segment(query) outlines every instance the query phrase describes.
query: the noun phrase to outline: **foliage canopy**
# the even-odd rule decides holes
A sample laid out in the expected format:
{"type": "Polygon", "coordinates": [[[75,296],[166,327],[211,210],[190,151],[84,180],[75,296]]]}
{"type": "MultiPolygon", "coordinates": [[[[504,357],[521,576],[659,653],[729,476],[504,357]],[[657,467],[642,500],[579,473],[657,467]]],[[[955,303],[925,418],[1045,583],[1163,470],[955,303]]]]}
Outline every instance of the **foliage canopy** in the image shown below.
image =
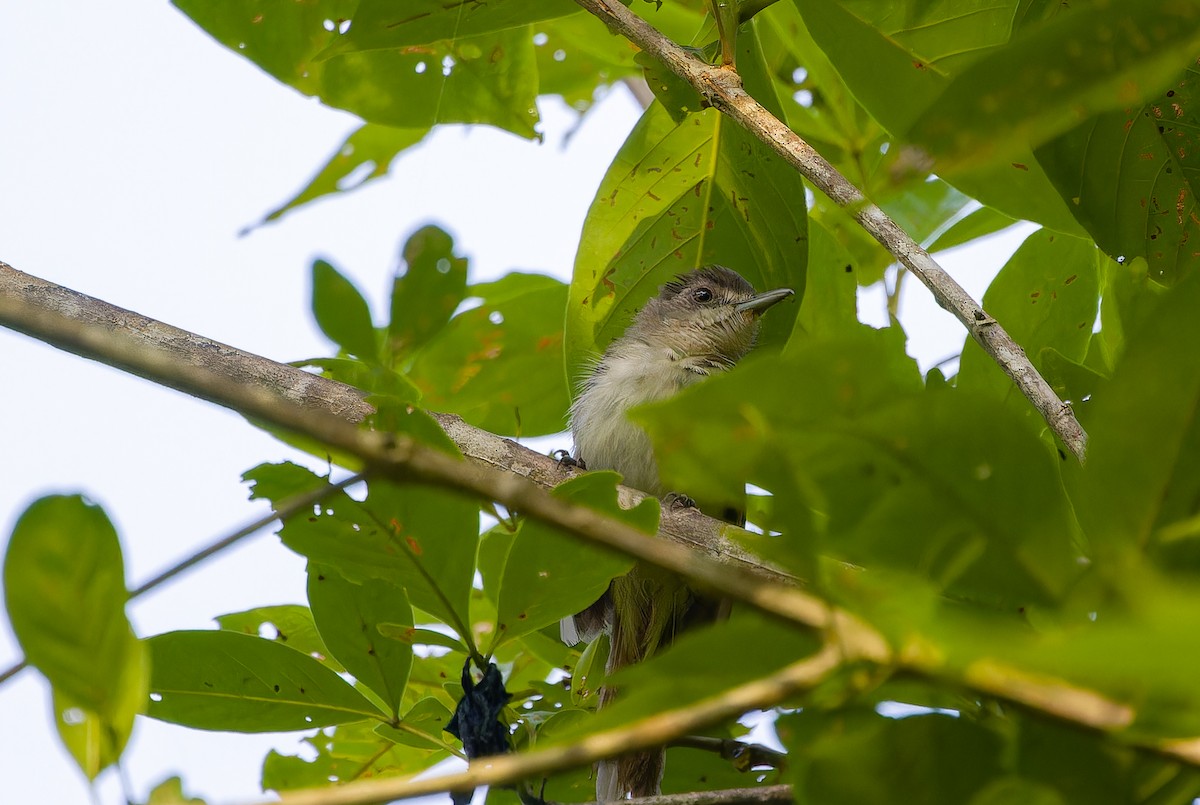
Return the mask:
{"type": "MultiPolygon", "coordinates": [[[[955,376],[917,370],[898,322],[876,331],[857,322],[854,292],[895,270],[892,256],[760,142],[569,0],[409,1],[402,12],[383,0],[175,2],[202,30],[282,82],[364,121],[302,190],[267,219],[374,178],[436,125],[491,125],[533,139],[539,97],[559,96],[583,114],[606,87],[645,76],[655,96],[594,194],[570,284],[530,273],[472,285],[466,259],[436,225],[409,235],[386,323],[373,321],[362,293],[329,262],[313,265],[313,315],[338,352],[302,362],[371,396],[377,424],[456,452],[424,409],[450,413],[502,436],[560,433],[577,375],[662,282],[713,261],[736,268],[760,288],[792,286],[803,301],[768,316],[759,350],[739,368],[635,414],[653,438],[668,485],[707,499],[737,499],[752,483],[751,518],[762,533],[737,535],[745,546],[886,635],[897,659],[893,667],[845,663],[812,690],[779,703],[785,768],[747,773],[692,749],[671,749],[665,790],[689,791],[791,782],[798,802],[1040,803],[1187,802],[1200,795],[1200,772],[1175,750],[1200,736],[1200,542],[1200,285],[1197,201],[1200,1],[1107,0],[1069,6],[1055,0],[743,0],[735,63],[747,90],[816,148],[932,253],[976,240],[1024,219],[1040,225],[1002,270],[983,300],[1089,430],[1088,463],[1073,462],[985,352],[968,342],[955,376]],[[1062,697],[1036,705],[1018,694],[1024,679],[1054,680],[1062,697]],[[1097,720],[1073,704],[1086,694],[1126,714],[1119,722],[1097,720]]],[[[268,755],[262,785],[278,791],[421,771],[461,750],[443,729],[462,693],[458,674],[468,656],[497,661],[515,698],[506,713],[515,748],[554,745],[717,695],[817,651],[821,634],[742,610],[623,675],[620,704],[595,714],[604,645],[575,649],[559,643],[555,622],[591,602],[631,561],[536,522],[504,519],[480,532],[480,502],[450,491],[370,479],[365,497],[338,491],[280,528],[282,543],[309,559],[309,602],[220,616],[218,630],[134,637],[122,610],[127,597],[118,538],[105,513],[78,497],[43,498],[22,516],[9,541],[4,567],[7,612],[29,661],[53,683],[61,738],[90,778],[117,760],[138,713],[206,730],[309,730],[310,758],[268,755]]],[[[701,0],[633,1],[631,8],[673,40],[713,57],[718,28],[701,0]]],[[[555,491],[653,534],[660,514],[654,502],[621,510],[612,473],[589,473],[555,491]]],[[[286,463],[248,470],[253,495],[278,507],[328,480],[286,463]]],[[[543,795],[554,802],[592,799],[586,768],[550,776],[543,795]]],[[[713,737],[742,737],[742,725],[713,724],[713,737]]],[[[512,790],[492,789],[492,802],[513,802],[512,790]]]]}

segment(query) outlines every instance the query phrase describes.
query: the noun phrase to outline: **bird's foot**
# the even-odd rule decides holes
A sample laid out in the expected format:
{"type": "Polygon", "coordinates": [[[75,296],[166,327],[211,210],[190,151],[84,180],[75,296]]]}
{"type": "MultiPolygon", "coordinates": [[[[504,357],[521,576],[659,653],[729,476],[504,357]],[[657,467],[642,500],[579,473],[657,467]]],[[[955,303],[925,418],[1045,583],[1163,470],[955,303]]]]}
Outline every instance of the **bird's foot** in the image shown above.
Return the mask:
{"type": "Polygon", "coordinates": [[[573,458],[567,450],[560,449],[554,451],[550,454],[557,462],[560,467],[583,470],[587,469],[585,462],[581,459],[573,458]]]}
{"type": "Polygon", "coordinates": [[[670,492],[664,496],[663,500],[670,509],[690,509],[697,508],[696,502],[686,494],[678,492],[670,492]]]}

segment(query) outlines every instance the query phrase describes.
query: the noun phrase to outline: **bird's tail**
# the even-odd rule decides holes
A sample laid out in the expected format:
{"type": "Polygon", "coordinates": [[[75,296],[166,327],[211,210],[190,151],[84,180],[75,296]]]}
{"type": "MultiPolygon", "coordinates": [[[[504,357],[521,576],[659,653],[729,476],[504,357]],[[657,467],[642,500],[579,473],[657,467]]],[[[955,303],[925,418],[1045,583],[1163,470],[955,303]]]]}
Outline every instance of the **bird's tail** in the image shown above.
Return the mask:
{"type": "MultiPolygon", "coordinates": [[[[650,567],[637,565],[626,575],[614,580],[611,587],[610,652],[606,668],[609,675],[621,668],[645,660],[672,642],[692,602],[693,595],[681,578],[650,567]]],[[[660,747],[631,753],[597,764],[597,801],[659,795],[665,764],[665,749],[660,747]]],[[[599,706],[603,708],[612,702],[619,692],[607,684],[599,693],[599,706]]]]}

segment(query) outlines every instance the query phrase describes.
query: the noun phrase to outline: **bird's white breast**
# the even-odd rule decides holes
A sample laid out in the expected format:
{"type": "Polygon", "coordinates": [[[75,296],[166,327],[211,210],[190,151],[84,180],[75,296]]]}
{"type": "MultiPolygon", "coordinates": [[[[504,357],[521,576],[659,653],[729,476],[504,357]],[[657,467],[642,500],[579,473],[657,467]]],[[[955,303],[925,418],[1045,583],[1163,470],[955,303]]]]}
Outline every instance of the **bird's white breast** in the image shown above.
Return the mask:
{"type": "Polygon", "coordinates": [[[667,350],[656,350],[641,342],[616,344],[602,359],[599,370],[589,379],[584,390],[572,406],[572,430],[577,457],[591,470],[608,469],[621,473],[625,484],[657,496],[665,493],[661,486],[651,444],[645,432],[627,418],[629,408],[669,397],[704,376],[667,350]]]}

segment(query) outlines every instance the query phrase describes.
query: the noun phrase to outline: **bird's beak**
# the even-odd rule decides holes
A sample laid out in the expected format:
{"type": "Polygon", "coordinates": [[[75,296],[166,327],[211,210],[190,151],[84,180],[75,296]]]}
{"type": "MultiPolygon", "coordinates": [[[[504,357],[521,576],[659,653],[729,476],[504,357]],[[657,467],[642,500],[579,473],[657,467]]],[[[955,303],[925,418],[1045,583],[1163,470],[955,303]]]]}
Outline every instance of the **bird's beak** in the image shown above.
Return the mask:
{"type": "Polygon", "coordinates": [[[778,302],[784,299],[794,295],[794,290],[787,288],[779,288],[758,294],[747,300],[735,305],[735,309],[739,312],[746,312],[761,313],[778,302]]]}

